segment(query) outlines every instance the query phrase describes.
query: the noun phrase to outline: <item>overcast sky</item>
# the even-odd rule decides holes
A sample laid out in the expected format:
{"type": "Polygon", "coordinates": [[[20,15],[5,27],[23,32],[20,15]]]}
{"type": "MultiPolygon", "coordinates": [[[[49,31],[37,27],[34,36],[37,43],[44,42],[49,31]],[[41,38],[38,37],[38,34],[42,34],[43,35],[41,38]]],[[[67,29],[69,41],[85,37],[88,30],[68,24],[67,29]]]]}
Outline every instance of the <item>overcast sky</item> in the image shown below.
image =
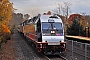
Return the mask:
{"type": "Polygon", "coordinates": [[[15,3],[13,4],[14,8],[18,9],[14,12],[20,13],[27,14],[33,15],[31,16],[38,14],[39,13],[43,14],[42,13],[49,11],[53,11],[52,10],[56,9],[56,5],[59,4],[63,5],[63,3],[67,2],[73,5],[70,6],[71,10],[70,8],[70,13],[83,13],[90,14],[90,1],[88,0],[11,0],[9,1],[15,3]]]}

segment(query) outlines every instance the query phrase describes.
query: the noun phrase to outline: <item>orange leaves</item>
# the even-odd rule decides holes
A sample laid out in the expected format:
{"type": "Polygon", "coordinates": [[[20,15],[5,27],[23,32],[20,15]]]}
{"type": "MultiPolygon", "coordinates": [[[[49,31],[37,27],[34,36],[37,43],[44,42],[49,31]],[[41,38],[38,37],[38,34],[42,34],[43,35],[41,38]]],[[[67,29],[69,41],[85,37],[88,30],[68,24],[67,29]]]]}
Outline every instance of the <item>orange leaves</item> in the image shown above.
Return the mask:
{"type": "Polygon", "coordinates": [[[13,7],[11,2],[10,4],[10,0],[0,0],[0,41],[2,41],[8,37],[9,35],[10,37],[10,32],[11,34],[9,27],[9,21],[10,21],[12,17],[13,7]]]}
{"type": "Polygon", "coordinates": [[[3,0],[0,4],[0,17],[2,17],[2,20],[7,20],[7,21],[11,20],[13,9],[12,3],[9,2],[9,0],[3,0]]]}
{"type": "Polygon", "coordinates": [[[1,32],[6,33],[11,33],[8,27],[9,26],[3,25],[2,26],[3,31],[1,32]]]}
{"type": "Polygon", "coordinates": [[[0,30],[3,31],[3,33],[10,33],[10,31],[8,27],[10,26],[8,26],[9,24],[10,19],[11,21],[13,9],[12,2],[11,4],[9,0],[2,0],[2,2],[0,4],[0,26],[1,26],[0,30]],[[3,29],[4,30],[2,30],[2,29],[3,29]]]}

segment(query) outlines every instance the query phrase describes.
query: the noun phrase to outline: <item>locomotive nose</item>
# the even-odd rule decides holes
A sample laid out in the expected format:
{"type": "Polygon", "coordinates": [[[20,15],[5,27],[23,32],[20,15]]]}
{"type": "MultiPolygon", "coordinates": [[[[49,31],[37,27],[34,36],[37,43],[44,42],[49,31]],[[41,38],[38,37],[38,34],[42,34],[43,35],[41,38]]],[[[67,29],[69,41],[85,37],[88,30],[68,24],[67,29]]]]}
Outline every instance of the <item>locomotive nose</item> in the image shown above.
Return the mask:
{"type": "Polygon", "coordinates": [[[59,41],[64,40],[64,37],[63,36],[42,36],[42,40],[44,40],[48,42],[61,42],[59,41]]]}

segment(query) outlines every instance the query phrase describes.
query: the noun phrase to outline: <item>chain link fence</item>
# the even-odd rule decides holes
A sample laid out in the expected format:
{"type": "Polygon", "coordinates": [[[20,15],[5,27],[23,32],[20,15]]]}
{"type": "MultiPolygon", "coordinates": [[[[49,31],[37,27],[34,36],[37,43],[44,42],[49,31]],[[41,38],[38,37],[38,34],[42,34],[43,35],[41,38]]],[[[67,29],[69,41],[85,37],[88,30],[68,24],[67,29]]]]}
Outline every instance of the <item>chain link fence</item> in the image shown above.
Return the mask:
{"type": "Polygon", "coordinates": [[[66,39],[67,44],[66,47],[66,58],[69,60],[90,60],[90,44],[86,43],[79,42],[71,40],[66,39]]]}

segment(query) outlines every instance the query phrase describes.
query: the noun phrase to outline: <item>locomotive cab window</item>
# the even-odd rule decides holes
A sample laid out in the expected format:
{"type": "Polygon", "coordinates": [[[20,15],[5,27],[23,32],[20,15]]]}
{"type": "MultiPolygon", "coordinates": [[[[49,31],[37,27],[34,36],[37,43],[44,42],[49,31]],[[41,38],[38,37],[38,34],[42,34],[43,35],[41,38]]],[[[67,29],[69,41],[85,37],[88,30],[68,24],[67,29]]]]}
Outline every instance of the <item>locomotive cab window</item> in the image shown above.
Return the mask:
{"type": "Polygon", "coordinates": [[[53,28],[56,29],[62,29],[62,24],[60,23],[53,23],[53,28]]]}
{"type": "Polygon", "coordinates": [[[47,35],[48,36],[52,35],[52,31],[54,36],[59,35],[63,35],[63,30],[62,23],[58,22],[60,23],[56,22],[51,22],[47,23],[49,22],[46,22],[42,23],[42,29],[43,35],[47,35]]]}

